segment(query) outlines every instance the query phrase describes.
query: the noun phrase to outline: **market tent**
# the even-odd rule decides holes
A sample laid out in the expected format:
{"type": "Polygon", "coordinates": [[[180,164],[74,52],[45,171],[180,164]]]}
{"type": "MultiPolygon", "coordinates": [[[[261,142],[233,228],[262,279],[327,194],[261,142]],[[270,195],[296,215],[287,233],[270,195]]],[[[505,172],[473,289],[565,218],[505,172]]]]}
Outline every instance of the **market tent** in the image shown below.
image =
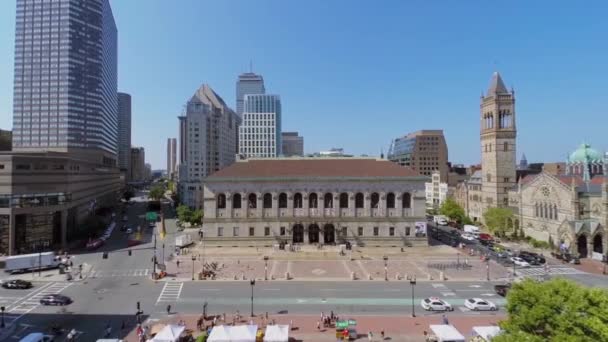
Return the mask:
{"type": "Polygon", "coordinates": [[[229,330],[230,342],[256,342],[257,325],[238,325],[236,326],[232,326],[229,330]]]}
{"type": "Polygon", "coordinates": [[[496,326],[474,326],[472,329],[472,335],[474,336],[478,336],[482,338],[487,341],[491,341],[492,338],[500,334],[502,332],[501,331],[500,327],[496,326]]]}
{"type": "Polygon", "coordinates": [[[179,340],[179,338],[184,331],[185,330],[185,326],[169,324],[164,327],[161,331],[156,334],[152,340],[154,342],[175,342],[179,340]]]}
{"type": "Polygon", "coordinates": [[[430,328],[435,336],[436,336],[438,341],[465,342],[465,338],[456,328],[451,325],[430,325],[430,328]]]}
{"type": "Polygon", "coordinates": [[[285,342],[289,341],[289,325],[267,325],[264,336],[264,342],[285,342]]]}
{"type": "Polygon", "coordinates": [[[207,339],[207,342],[231,342],[230,336],[227,328],[229,328],[228,326],[220,325],[221,326],[216,326],[212,329],[210,334],[207,339]]]}

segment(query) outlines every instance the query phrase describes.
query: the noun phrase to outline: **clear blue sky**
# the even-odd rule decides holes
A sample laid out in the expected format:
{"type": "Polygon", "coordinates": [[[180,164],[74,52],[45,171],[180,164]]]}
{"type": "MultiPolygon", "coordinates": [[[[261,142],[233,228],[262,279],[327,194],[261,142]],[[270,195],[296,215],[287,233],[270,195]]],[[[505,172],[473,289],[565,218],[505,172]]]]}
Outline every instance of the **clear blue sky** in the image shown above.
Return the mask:
{"type": "MultiPolygon", "coordinates": [[[[492,72],[499,69],[507,86],[515,86],[517,100],[518,160],[524,151],[530,161],[563,161],[567,153],[585,140],[601,151],[607,149],[608,113],[608,1],[387,1],[321,0],[293,1],[111,0],[119,32],[119,90],[133,95],[133,145],[146,147],[146,157],[155,168],[164,168],[166,137],[177,137],[177,118],[186,102],[201,83],[209,83],[231,106],[235,107],[235,82],[238,74],[248,69],[249,60],[253,60],[254,71],[264,75],[267,91],[281,95],[283,103],[283,130],[298,130],[305,138],[305,151],[312,152],[333,147],[343,147],[350,153],[378,155],[383,147],[385,153],[392,138],[420,129],[444,129],[448,144],[450,160],[459,163],[477,163],[479,159],[479,95],[487,87],[492,72]]],[[[12,128],[12,83],[15,0],[1,0],[0,8],[0,127],[12,128]]]]}

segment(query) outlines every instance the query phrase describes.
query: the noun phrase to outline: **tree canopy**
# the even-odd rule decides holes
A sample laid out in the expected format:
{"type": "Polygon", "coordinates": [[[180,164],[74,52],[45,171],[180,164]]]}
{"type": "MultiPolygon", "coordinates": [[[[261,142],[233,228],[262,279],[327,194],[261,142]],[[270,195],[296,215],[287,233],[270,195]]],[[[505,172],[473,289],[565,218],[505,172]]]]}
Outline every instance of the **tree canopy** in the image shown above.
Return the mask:
{"type": "Polygon", "coordinates": [[[494,234],[500,236],[505,236],[506,233],[513,230],[513,224],[512,224],[514,216],[512,211],[506,208],[488,208],[483,214],[485,223],[489,230],[494,234]]]}
{"type": "Polygon", "coordinates": [[[604,289],[582,287],[569,280],[561,279],[555,279],[545,282],[539,282],[532,280],[526,280],[513,286],[507,295],[507,305],[508,319],[499,323],[504,333],[494,338],[492,342],[508,342],[523,341],[540,342],[544,341],[557,342],[577,342],[608,341],[608,291],[604,289]]]}
{"type": "Polygon", "coordinates": [[[154,200],[159,200],[163,197],[165,190],[165,188],[161,185],[154,185],[151,189],[149,193],[149,197],[154,200]]]}
{"type": "Polygon", "coordinates": [[[447,198],[442,204],[439,210],[440,214],[447,216],[450,219],[462,223],[465,219],[467,217],[465,213],[463,208],[452,198],[447,198]]]}
{"type": "Polygon", "coordinates": [[[197,225],[195,224],[200,224],[202,221],[203,215],[203,211],[201,210],[193,210],[191,209],[187,206],[182,204],[178,206],[176,210],[178,218],[181,222],[187,222],[197,225]]]}

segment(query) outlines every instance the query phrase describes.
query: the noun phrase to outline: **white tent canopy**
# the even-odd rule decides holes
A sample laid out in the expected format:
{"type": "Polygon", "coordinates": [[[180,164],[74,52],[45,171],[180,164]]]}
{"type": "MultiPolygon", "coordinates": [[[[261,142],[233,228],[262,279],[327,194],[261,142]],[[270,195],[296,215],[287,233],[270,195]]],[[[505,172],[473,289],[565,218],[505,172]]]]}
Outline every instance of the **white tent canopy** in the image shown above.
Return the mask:
{"type": "Polygon", "coordinates": [[[465,338],[456,328],[451,325],[430,325],[430,328],[436,337],[439,342],[465,342],[465,338]]]}
{"type": "Polygon", "coordinates": [[[266,328],[264,338],[264,342],[289,342],[289,325],[268,325],[266,328]]]}
{"type": "Polygon", "coordinates": [[[472,329],[472,335],[474,336],[478,336],[482,338],[487,341],[491,341],[492,338],[495,337],[501,333],[501,331],[500,327],[496,326],[474,326],[472,329]]]}
{"type": "Polygon", "coordinates": [[[257,325],[249,325],[229,326],[225,326],[221,325],[213,328],[207,340],[209,342],[256,342],[257,325]]]}
{"type": "Polygon", "coordinates": [[[154,342],[176,342],[184,331],[185,327],[184,326],[168,324],[161,331],[157,333],[151,341],[154,342]]]}

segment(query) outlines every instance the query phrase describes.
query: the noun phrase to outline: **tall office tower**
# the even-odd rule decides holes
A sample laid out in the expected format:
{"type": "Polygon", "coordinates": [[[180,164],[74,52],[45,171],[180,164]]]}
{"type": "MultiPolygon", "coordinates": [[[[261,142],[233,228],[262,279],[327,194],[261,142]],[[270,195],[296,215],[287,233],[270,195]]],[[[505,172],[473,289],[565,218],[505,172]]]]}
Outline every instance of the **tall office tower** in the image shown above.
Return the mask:
{"type": "Polygon", "coordinates": [[[281,138],[281,103],[279,95],[245,95],[244,111],[242,116],[243,122],[239,130],[239,153],[242,157],[249,158],[253,157],[258,158],[274,158],[280,156],[282,147],[281,138]]]}
{"type": "Polygon", "coordinates": [[[177,142],[176,138],[168,138],[167,141],[167,175],[169,179],[172,179],[176,170],[176,163],[177,159],[176,157],[177,147],[176,149],[177,142]]]}
{"type": "Polygon", "coordinates": [[[130,163],[131,159],[130,155],[131,149],[131,95],[124,93],[118,93],[118,166],[127,176],[130,175],[130,163]]]}
{"type": "Polygon", "coordinates": [[[131,175],[130,179],[134,182],[141,182],[145,180],[145,151],[143,147],[132,147],[131,150],[131,175]]]}
{"type": "Polygon", "coordinates": [[[495,72],[492,77],[487,93],[480,100],[480,144],[481,148],[483,204],[484,208],[508,206],[508,190],[516,185],[516,132],[515,96],[513,90],[507,90],[499,73],[495,72]]]}
{"type": "Polygon", "coordinates": [[[187,116],[178,116],[179,122],[179,148],[180,152],[179,153],[179,165],[185,165],[187,160],[187,140],[188,136],[187,132],[187,116]]]}
{"type": "Polygon", "coordinates": [[[13,118],[14,124],[13,149],[18,152],[39,151],[77,152],[85,159],[116,167],[118,126],[117,73],[117,31],[109,0],[70,1],[64,0],[17,0],[14,81],[14,107],[13,118]]]}
{"type": "Polygon", "coordinates": [[[304,138],[298,135],[298,132],[281,132],[282,148],[282,155],[286,157],[297,156],[304,156],[304,138]]]}
{"type": "Polygon", "coordinates": [[[252,94],[265,94],[265,90],[263,77],[252,72],[240,74],[236,86],[236,106],[238,116],[242,116],[244,108],[244,99],[245,95],[252,94]]]}
{"type": "Polygon", "coordinates": [[[440,178],[441,182],[447,182],[448,166],[448,151],[446,142],[442,130],[420,130],[395,139],[391,144],[387,155],[388,159],[403,166],[408,166],[420,173],[422,175],[431,176],[433,171],[438,170],[440,174],[440,178]]]}
{"type": "Polygon", "coordinates": [[[205,84],[200,87],[188,102],[185,119],[180,116],[180,142],[185,141],[185,160],[180,165],[179,181],[180,185],[179,191],[182,202],[193,208],[202,208],[202,182],[205,177],[214,172],[233,163],[235,159],[237,148],[238,129],[241,119],[224,101],[211,87],[205,84]],[[181,128],[185,128],[183,134],[181,128]],[[185,122],[185,126],[181,123],[185,122]]]}

